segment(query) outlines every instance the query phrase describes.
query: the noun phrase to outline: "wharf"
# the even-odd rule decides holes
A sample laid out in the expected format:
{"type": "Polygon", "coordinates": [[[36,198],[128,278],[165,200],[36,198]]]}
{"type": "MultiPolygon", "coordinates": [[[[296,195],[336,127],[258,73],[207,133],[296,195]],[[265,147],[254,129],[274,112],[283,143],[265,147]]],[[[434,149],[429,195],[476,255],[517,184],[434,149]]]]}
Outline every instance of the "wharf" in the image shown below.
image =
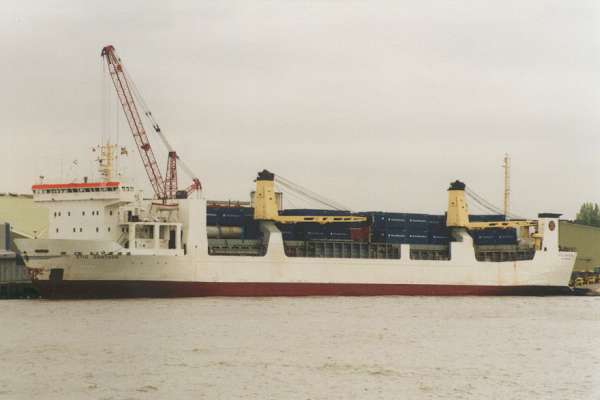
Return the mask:
{"type": "Polygon", "coordinates": [[[30,298],[38,296],[32,284],[21,257],[14,250],[12,239],[10,224],[0,224],[0,299],[30,298]]]}
{"type": "Polygon", "coordinates": [[[33,287],[22,262],[19,262],[17,254],[11,251],[5,250],[0,250],[0,299],[30,298],[39,297],[33,287]]]}

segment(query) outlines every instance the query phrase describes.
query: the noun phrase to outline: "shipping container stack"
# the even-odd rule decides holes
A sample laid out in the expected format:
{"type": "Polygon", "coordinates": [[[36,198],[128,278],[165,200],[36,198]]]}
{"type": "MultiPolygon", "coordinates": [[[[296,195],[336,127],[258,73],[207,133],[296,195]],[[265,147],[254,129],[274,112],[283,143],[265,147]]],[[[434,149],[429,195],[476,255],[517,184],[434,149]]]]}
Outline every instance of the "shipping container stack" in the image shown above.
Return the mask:
{"type": "Polygon", "coordinates": [[[396,213],[369,212],[361,214],[368,216],[371,222],[372,238],[373,242],[379,242],[405,244],[437,244],[444,245],[449,243],[449,234],[445,222],[445,215],[439,215],[418,214],[410,213],[396,213]]]}
{"type": "Polygon", "coordinates": [[[207,207],[206,216],[207,214],[207,226],[218,226],[229,227],[236,226],[242,228],[242,234],[241,239],[248,240],[255,240],[262,237],[262,233],[258,221],[255,221],[253,217],[254,209],[247,207],[207,207]]]}
{"type": "MultiPolygon", "coordinates": [[[[363,238],[368,241],[368,232],[361,235],[364,224],[348,223],[335,223],[321,224],[317,223],[303,222],[304,223],[277,224],[278,228],[282,231],[283,240],[311,241],[314,240],[344,240],[342,241],[354,240],[363,238]]],[[[344,216],[353,215],[349,211],[314,209],[287,209],[280,211],[280,215],[291,216],[344,216]]]]}
{"type": "MultiPolygon", "coordinates": [[[[450,233],[446,225],[446,215],[439,215],[406,213],[364,212],[353,214],[348,211],[313,209],[288,209],[280,211],[280,215],[319,216],[357,215],[367,217],[368,221],[364,223],[331,223],[327,224],[309,223],[276,224],[282,233],[283,240],[308,241],[319,240],[366,241],[370,240],[377,243],[436,245],[448,245],[450,241],[450,233]]],[[[244,207],[219,207],[209,206],[207,210],[207,226],[237,226],[242,227],[242,239],[259,239],[262,235],[258,221],[253,220],[254,208],[244,207]]],[[[517,234],[515,229],[507,229],[490,228],[481,230],[474,230],[470,232],[476,245],[494,245],[515,244],[517,240],[517,234]]],[[[470,221],[476,222],[505,221],[505,215],[469,215],[470,221]]]]}
{"type": "Polygon", "coordinates": [[[474,230],[470,232],[474,242],[477,245],[513,245],[517,243],[517,234],[516,229],[512,228],[505,229],[495,228],[487,228],[489,229],[478,230],[474,230]]]}
{"type": "Polygon", "coordinates": [[[277,226],[282,232],[284,240],[297,240],[301,241],[316,240],[352,240],[352,227],[353,223],[330,223],[326,224],[312,223],[298,223],[294,224],[278,224],[277,226]]]}
{"type": "MultiPolygon", "coordinates": [[[[513,245],[517,243],[517,231],[513,228],[506,229],[494,228],[486,228],[488,229],[475,230],[471,230],[470,233],[476,245],[513,245]]],[[[499,214],[494,215],[469,215],[469,220],[472,222],[494,222],[505,221],[506,219],[505,215],[499,214]]]]}

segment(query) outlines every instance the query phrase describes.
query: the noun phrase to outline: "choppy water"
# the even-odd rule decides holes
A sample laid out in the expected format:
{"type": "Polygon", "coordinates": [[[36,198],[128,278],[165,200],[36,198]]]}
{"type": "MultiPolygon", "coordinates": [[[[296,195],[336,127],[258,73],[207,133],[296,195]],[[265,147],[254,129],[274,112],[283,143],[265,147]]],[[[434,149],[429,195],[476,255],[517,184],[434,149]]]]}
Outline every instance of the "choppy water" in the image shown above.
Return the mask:
{"type": "Polygon", "coordinates": [[[600,399],[600,298],[551,297],[547,298],[460,298],[382,297],[378,298],[348,298],[190,299],[56,302],[44,301],[0,301],[0,399],[323,399],[600,399]]]}

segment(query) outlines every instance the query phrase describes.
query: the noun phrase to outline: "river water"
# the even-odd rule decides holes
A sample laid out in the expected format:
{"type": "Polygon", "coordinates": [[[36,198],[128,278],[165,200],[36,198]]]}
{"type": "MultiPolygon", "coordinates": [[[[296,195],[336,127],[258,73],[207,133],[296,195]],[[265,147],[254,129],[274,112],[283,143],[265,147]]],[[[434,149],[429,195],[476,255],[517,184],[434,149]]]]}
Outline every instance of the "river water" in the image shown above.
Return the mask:
{"type": "Polygon", "coordinates": [[[415,297],[315,298],[218,298],[81,301],[0,301],[0,399],[401,399],[600,399],[600,297],[544,297],[522,298],[476,297],[440,298],[415,297]]]}

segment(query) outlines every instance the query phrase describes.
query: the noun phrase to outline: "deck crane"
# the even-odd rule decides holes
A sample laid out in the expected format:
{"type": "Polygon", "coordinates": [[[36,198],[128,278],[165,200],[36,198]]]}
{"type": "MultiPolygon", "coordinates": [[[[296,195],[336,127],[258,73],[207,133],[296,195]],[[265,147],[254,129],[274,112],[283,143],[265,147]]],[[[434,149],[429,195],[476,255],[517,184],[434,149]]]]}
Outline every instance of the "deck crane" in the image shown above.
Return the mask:
{"type": "Polygon", "coordinates": [[[470,230],[479,230],[491,228],[504,229],[521,229],[521,237],[529,237],[534,240],[535,248],[539,250],[541,248],[543,237],[541,228],[538,221],[534,220],[516,220],[502,221],[470,222],[469,215],[468,205],[465,196],[466,184],[457,180],[450,184],[448,191],[448,206],[446,224],[448,228],[462,228],[470,230]],[[534,232],[530,233],[528,228],[533,228],[534,232]]]}
{"type": "Polygon", "coordinates": [[[156,197],[164,202],[170,199],[186,197],[194,191],[201,189],[201,184],[189,167],[183,163],[175,151],[166,139],[160,127],[138,92],[133,82],[126,72],[120,59],[117,55],[114,46],[108,45],[101,50],[101,55],[105,60],[116,91],[135,141],[145,169],[156,197]],[[161,175],[158,164],[136,105],[134,97],[136,97],[143,109],[145,115],[150,121],[154,130],[158,135],[168,151],[167,166],[165,176],[161,175]],[[193,177],[192,184],[183,191],[178,191],[177,174],[177,164],[183,167],[186,173],[193,177]]]}
{"type": "Polygon", "coordinates": [[[286,224],[311,222],[320,224],[339,223],[354,223],[367,222],[367,218],[362,216],[346,215],[342,215],[326,216],[322,215],[314,216],[295,216],[279,215],[274,184],[275,178],[275,174],[267,170],[259,172],[255,181],[256,183],[254,214],[254,220],[263,220],[286,224]]]}

